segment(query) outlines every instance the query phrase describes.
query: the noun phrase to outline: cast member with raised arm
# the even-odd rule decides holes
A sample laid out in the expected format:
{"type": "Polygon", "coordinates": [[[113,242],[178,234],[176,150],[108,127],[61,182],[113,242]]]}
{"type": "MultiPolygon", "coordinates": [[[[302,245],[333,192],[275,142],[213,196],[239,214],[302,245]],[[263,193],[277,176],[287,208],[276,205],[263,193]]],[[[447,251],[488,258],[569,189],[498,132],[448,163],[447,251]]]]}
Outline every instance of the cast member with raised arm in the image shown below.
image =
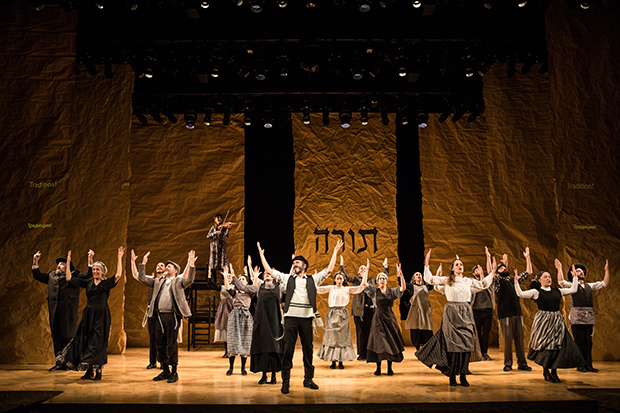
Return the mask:
{"type": "Polygon", "coordinates": [[[228,276],[224,276],[224,286],[232,298],[232,302],[233,308],[228,319],[227,332],[227,347],[229,359],[229,369],[226,373],[229,377],[233,372],[234,362],[237,355],[241,357],[241,374],[245,376],[247,372],[245,369],[247,358],[250,354],[253,331],[253,318],[249,310],[253,294],[244,289],[238,290],[234,288],[238,283],[244,286],[249,285],[246,273],[235,278],[233,266],[229,263],[229,272],[231,281],[236,278],[238,282],[234,285],[230,285],[228,276]]]}
{"type": "Polygon", "coordinates": [[[432,310],[429,298],[429,291],[435,289],[433,285],[425,283],[421,272],[415,272],[412,278],[412,282],[406,285],[407,289],[411,296],[410,303],[410,307],[405,324],[405,328],[410,330],[411,343],[418,349],[429,341],[433,334],[433,327],[432,310]]]}

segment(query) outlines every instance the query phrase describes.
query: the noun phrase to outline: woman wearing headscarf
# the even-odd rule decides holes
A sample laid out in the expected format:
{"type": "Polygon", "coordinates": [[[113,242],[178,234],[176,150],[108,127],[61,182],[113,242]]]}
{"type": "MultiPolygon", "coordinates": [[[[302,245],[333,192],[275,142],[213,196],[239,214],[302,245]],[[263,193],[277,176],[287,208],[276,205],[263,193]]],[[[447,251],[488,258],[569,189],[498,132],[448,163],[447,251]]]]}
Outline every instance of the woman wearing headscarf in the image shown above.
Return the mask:
{"type": "Polygon", "coordinates": [[[406,285],[407,289],[411,296],[410,303],[410,307],[405,324],[405,328],[410,330],[411,343],[418,349],[429,341],[433,334],[433,327],[432,310],[429,298],[429,291],[433,290],[434,286],[425,283],[420,272],[414,273],[412,282],[406,285]]]}
{"type": "Polygon", "coordinates": [[[232,264],[230,264],[230,280],[238,280],[232,287],[229,283],[229,279],[228,274],[224,274],[224,286],[232,298],[232,304],[233,308],[229,315],[227,327],[227,348],[229,359],[229,370],[225,373],[232,376],[235,358],[238,355],[241,359],[241,375],[247,375],[245,368],[247,358],[250,354],[252,338],[253,324],[253,318],[249,310],[253,293],[249,293],[243,289],[239,290],[234,288],[238,283],[241,287],[248,285],[248,281],[246,273],[236,278],[232,264]]]}
{"type": "Polygon", "coordinates": [[[449,276],[441,276],[441,264],[437,275],[433,276],[430,270],[430,260],[431,250],[429,250],[425,259],[424,280],[428,283],[442,287],[447,300],[444,310],[441,327],[433,336],[426,345],[416,352],[417,358],[431,369],[434,364],[438,370],[449,377],[451,386],[457,386],[456,375],[460,376],[460,384],[465,387],[469,386],[466,376],[469,372],[470,354],[476,350],[476,332],[472,309],[469,303],[473,292],[480,291],[489,287],[493,282],[494,271],[481,281],[463,276],[463,263],[458,257],[451,263],[449,276]]]}
{"type": "Polygon", "coordinates": [[[122,258],[124,254],[124,247],[120,246],[118,250],[118,260],[116,276],[110,278],[106,278],[108,270],[104,262],[96,261],[87,269],[92,275],[92,279],[88,280],[72,277],[70,269],[71,257],[71,251],[68,252],[67,261],[67,269],[66,280],[86,290],[87,304],[83,311],[81,320],[73,339],[57,357],[57,361],[64,362],[78,370],[87,370],[81,379],[101,380],[103,365],[107,364],[107,355],[108,343],[111,326],[111,316],[108,304],[110,290],[116,286],[122,274],[122,258]]]}
{"type": "Polygon", "coordinates": [[[317,286],[317,293],[322,294],[329,293],[328,300],[329,309],[326,317],[324,334],[322,344],[317,354],[318,357],[325,361],[332,361],[330,369],[335,369],[338,361],[338,369],[344,369],[343,361],[351,361],[356,358],[355,351],[353,348],[350,330],[349,313],[346,307],[349,302],[349,298],[350,294],[357,294],[362,292],[368,285],[366,284],[367,274],[367,268],[363,270],[362,283],[358,286],[345,286],[345,275],[339,271],[334,276],[334,285],[322,286],[317,286]]]}
{"type": "Polygon", "coordinates": [[[556,383],[561,381],[557,374],[557,368],[570,368],[586,366],[586,362],[565,325],[564,319],[560,311],[562,296],[574,294],[579,288],[578,279],[575,275],[574,265],[572,269],[573,279],[570,288],[558,288],[552,287],[552,279],[550,274],[545,271],[539,272],[530,285],[530,289],[523,291],[520,287],[518,281],[520,277],[515,269],[515,289],[518,296],[524,298],[531,298],[536,302],[538,309],[531,327],[530,348],[527,358],[542,366],[545,381],[556,383]]]}
{"type": "Polygon", "coordinates": [[[372,298],[375,309],[370,331],[367,348],[367,363],[375,362],[377,366],[374,375],[381,375],[381,364],[383,360],[387,360],[388,367],[387,374],[393,375],[392,362],[401,362],[403,359],[404,343],[397,319],[393,312],[392,308],[396,299],[401,297],[406,288],[406,284],[402,273],[400,264],[397,264],[398,276],[401,278],[400,287],[392,288],[387,288],[388,276],[385,272],[380,272],[376,278],[376,285],[368,286],[365,291],[368,296],[372,298]]]}

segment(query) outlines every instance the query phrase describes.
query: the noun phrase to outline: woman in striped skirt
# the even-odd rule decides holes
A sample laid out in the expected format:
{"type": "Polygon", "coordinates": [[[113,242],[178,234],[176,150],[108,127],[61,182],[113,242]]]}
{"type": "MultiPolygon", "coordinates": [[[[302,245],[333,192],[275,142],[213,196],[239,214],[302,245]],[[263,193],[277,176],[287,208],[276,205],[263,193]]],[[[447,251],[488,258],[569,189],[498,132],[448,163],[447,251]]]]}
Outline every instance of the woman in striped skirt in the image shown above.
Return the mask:
{"type": "MultiPolygon", "coordinates": [[[[252,296],[244,291],[236,290],[229,284],[228,277],[224,277],[224,285],[233,298],[232,301],[233,308],[228,319],[227,332],[227,348],[229,359],[229,369],[225,374],[229,376],[232,375],[235,358],[237,355],[241,357],[241,374],[245,376],[247,372],[245,369],[247,358],[250,354],[253,326],[253,318],[249,310],[252,296]]],[[[247,285],[248,281],[247,277],[244,273],[238,279],[242,284],[247,285]]],[[[234,279],[235,276],[232,264],[230,264],[230,274],[234,279]]]]}
{"type": "Polygon", "coordinates": [[[462,261],[458,258],[452,262],[449,277],[441,276],[441,265],[437,276],[433,276],[429,269],[431,249],[425,257],[424,279],[427,283],[442,287],[448,302],[445,306],[441,327],[423,347],[415,353],[417,358],[430,368],[436,364],[436,368],[449,377],[451,387],[457,385],[456,376],[460,375],[460,384],[465,387],[469,386],[466,376],[469,372],[469,364],[472,352],[476,352],[476,332],[472,309],[469,303],[472,293],[488,288],[492,283],[495,270],[481,281],[462,276],[464,267],[462,261]]]}
{"type": "MultiPolygon", "coordinates": [[[[543,271],[538,274],[530,286],[530,290],[522,291],[518,281],[520,277],[515,269],[515,289],[518,296],[524,298],[531,298],[536,302],[538,309],[533,322],[527,358],[542,366],[544,379],[553,383],[561,382],[557,374],[557,368],[571,368],[585,366],[586,363],[572,337],[566,329],[564,319],[560,311],[562,296],[573,294],[578,290],[578,279],[574,277],[570,288],[552,288],[552,278],[548,272],[543,271]]],[[[573,266],[573,275],[575,271],[573,266]]]]}

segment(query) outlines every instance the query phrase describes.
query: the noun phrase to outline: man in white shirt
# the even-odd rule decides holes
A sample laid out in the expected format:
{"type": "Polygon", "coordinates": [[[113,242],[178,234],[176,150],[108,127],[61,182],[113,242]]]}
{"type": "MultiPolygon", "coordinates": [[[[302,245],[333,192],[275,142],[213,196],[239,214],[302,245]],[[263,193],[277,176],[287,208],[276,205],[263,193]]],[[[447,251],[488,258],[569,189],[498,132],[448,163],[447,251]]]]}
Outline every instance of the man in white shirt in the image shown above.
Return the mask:
{"type": "MultiPolygon", "coordinates": [[[[579,349],[587,363],[585,367],[577,367],[580,372],[598,372],[598,370],[592,366],[592,343],[593,330],[595,322],[595,315],[593,309],[593,292],[608,286],[610,278],[608,266],[608,261],[606,260],[604,280],[592,283],[585,283],[587,268],[581,264],[575,264],[575,275],[577,276],[579,285],[577,293],[571,295],[571,302],[572,306],[570,311],[569,318],[574,339],[579,349]]],[[[558,274],[558,282],[561,288],[568,288],[571,284],[564,280],[560,261],[556,259],[555,264],[558,274]]],[[[571,280],[573,276],[572,267],[568,275],[571,280]]]]}
{"type": "Polygon", "coordinates": [[[272,274],[273,278],[286,287],[286,296],[284,306],[284,331],[282,361],[282,384],[281,393],[289,394],[290,374],[296,341],[299,335],[302,346],[304,369],[304,377],[303,386],[315,390],[320,387],[313,381],[314,369],[312,362],[313,352],[313,321],[317,313],[316,298],[317,287],[330,275],[336,263],[337,254],[344,244],[340,239],[334,249],[328,268],[314,275],[307,275],[308,261],[301,255],[293,257],[291,274],[286,274],[271,268],[268,264],[259,243],[257,244],[265,272],[272,274]]]}

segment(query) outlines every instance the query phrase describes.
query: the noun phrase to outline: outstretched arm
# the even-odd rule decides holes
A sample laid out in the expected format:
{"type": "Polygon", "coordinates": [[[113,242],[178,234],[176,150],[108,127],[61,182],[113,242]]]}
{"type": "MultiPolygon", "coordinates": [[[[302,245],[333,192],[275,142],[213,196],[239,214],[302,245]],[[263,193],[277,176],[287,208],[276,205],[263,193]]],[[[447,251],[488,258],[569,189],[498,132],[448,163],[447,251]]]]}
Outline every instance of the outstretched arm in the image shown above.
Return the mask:
{"type": "Polygon", "coordinates": [[[67,282],[71,281],[72,277],[71,270],[70,271],[71,261],[71,250],[69,250],[67,255],[66,270],[66,280],[67,282]]]}
{"type": "Polygon", "coordinates": [[[522,291],[522,290],[519,283],[519,273],[518,275],[516,268],[515,270],[515,275],[514,279],[515,291],[518,296],[522,298],[531,298],[535,300],[538,299],[539,293],[539,291],[535,289],[525,290],[527,291],[522,291]]]}
{"type": "Polygon", "coordinates": [[[402,272],[401,264],[399,262],[397,265],[397,273],[400,278],[401,281],[400,286],[400,291],[403,292],[406,290],[406,282],[404,276],[402,272]]]}
{"type": "Polygon", "coordinates": [[[122,275],[123,273],[123,269],[122,258],[124,254],[125,250],[124,246],[122,246],[118,248],[118,252],[117,256],[118,260],[117,265],[117,270],[116,274],[114,278],[114,282],[117,283],[122,275]]]}
{"type": "Polygon", "coordinates": [[[557,271],[557,280],[560,285],[564,282],[564,278],[562,266],[561,262],[556,258],[554,261],[554,266],[556,267],[557,271]]]}
{"type": "Polygon", "coordinates": [[[493,270],[493,268],[491,262],[491,255],[488,249],[489,248],[485,246],[486,262],[487,274],[490,274],[493,270]]]}
{"type": "Polygon", "coordinates": [[[257,242],[257,245],[262,264],[265,271],[266,272],[271,274],[273,270],[269,265],[265,257],[264,251],[265,250],[261,248],[260,243],[261,242],[257,242]]]}
{"type": "Polygon", "coordinates": [[[342,247],[344,244],[341,239],[339,239],[335,248],[334,249],[331,259],[326,271],[328,275],[332,272],[335,266],[337,259],[338,252],[342,247]]]}
{"type": "Polygon", "coordinates": [[[188,275],[187,277],[183,277],[182,280],[182,284],[184,288],[186,288],[193,283],[195,276],[195,262],[197,258],[195,254],[195,250],[191,250],[188,254],[188,263],[187,263],[189,267],[187,271],[188,275]]]}
{"type": "Polygon", "coordinates": [[[132,248],[131,253],[131,265],[132,275],[134,279],[138,280],[138,270],[137,266],[135,262],[137,258],[137,257],[134,250],[132,248]]]}
{"type": "Polygon", "coordinates": [[[604,278],[603,282],[604,282],[606,286],[609,286],[610,278],[610,276],[608,264],[608,260],[606,260],[606,263],[604,268],[605,272],[604,278]]]}
{"type": "Polygon", "coordinates": [[[531,259],[530,251],[529,247],[526,247],[525,252],[524,250],[523,254],[526,259],[526,272],[530,274],[532,274],[533,270],[531,259]]]}

